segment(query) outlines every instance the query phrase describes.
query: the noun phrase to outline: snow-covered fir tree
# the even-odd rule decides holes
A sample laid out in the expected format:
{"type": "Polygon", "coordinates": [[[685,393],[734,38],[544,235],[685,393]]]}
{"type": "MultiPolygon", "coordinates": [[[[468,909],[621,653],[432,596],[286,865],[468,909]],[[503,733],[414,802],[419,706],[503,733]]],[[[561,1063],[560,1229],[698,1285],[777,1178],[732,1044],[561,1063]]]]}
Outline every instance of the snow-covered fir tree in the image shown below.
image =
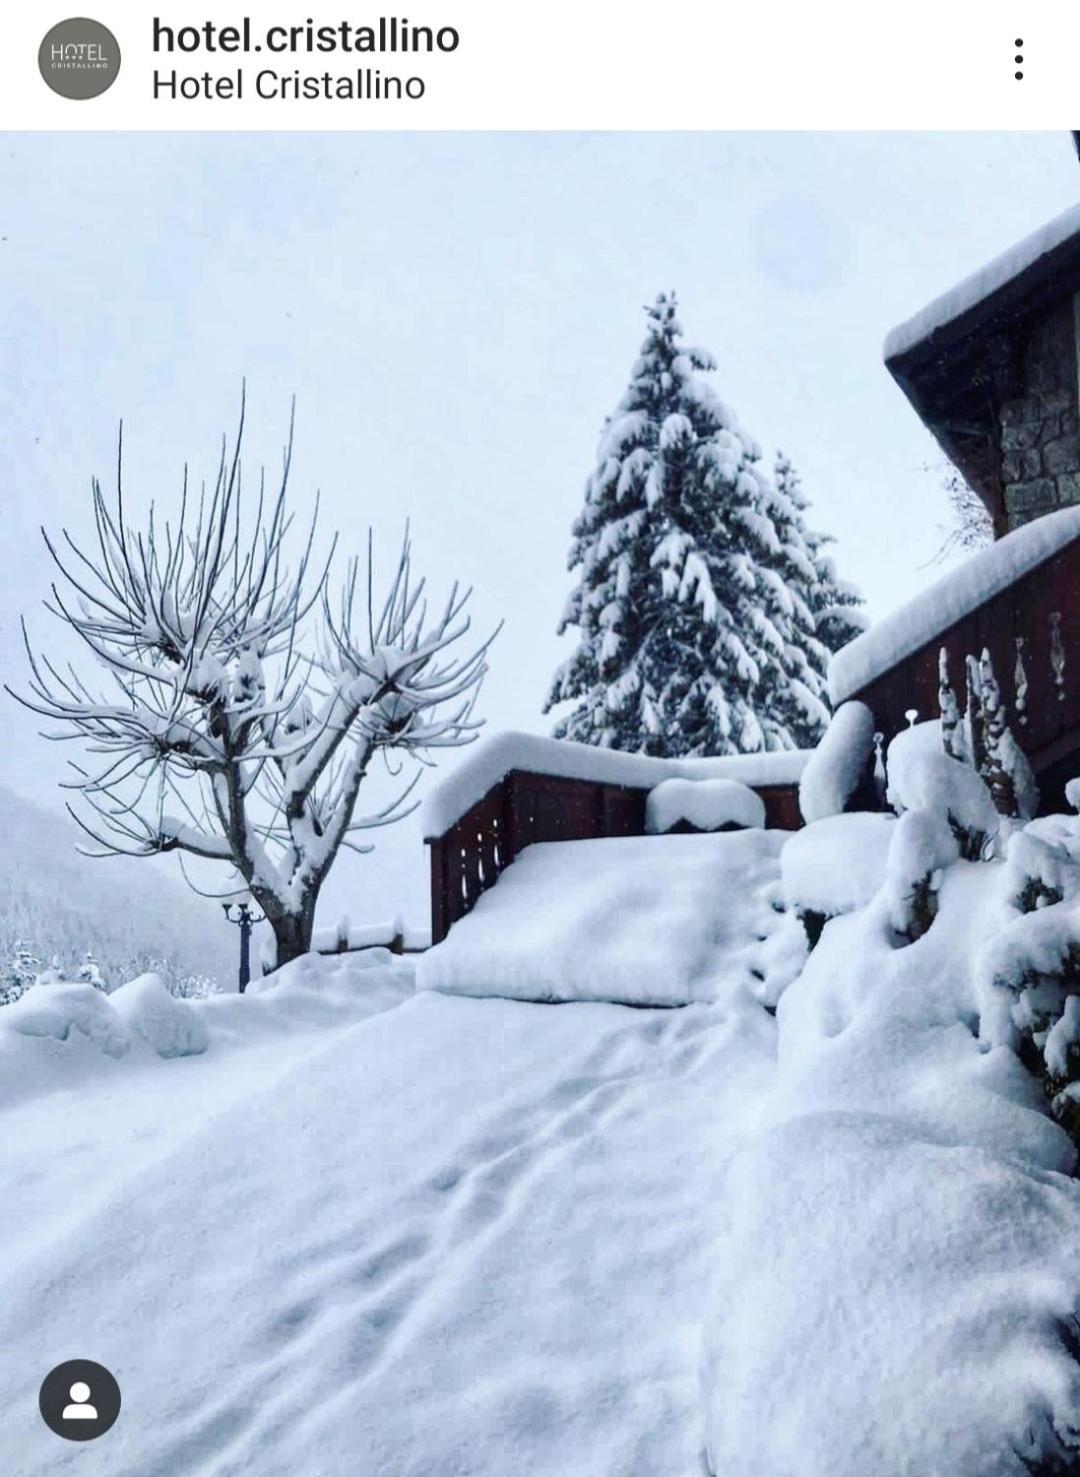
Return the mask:
{"type": "Polygon", "coordinates": [[[759,449],[703,377],[716,366],[707,352],[684,345],[674,295],[661,294],[648,312],[648,330],[628,388],[604,429],[583,512],[575,522],[569,564],[579,574],[558,629],[578,628],[578,645],[554,679],[544,711],[569,700],[575,707],[556,724],[556,735],[605,747],[663,755],[736,753],[807,746],[817,742],[828,719],[823,670],[836,635],[819,630],[821,620],[831,621],[836,600],[819,588],[828,563],[820,553],[821,537],[804,533],[800,506],[761,469],[759,449]]]}
{"type": "Polygon", "coordinates": [[[41,961],[20,941],[16,941],[12,957],[0,981],[0,1005],[12,1003],[35,984],[41,961]]]}
{"type": "Polygon", "coordinates": [[[809,662],[824,682],[829,657],[866,629],[862,594],[853,584],[840,578],[827,547],[834,542],[832,536],[808,527],[804,518],[810,505],[802,492],[801,479],[787,455],[778,451],[773,475],[779,506],[775,518],[783,553],[780,570],[793,596],[807,605],[812,620],[808,628],[800,617],[795,632],[809,662]]]}

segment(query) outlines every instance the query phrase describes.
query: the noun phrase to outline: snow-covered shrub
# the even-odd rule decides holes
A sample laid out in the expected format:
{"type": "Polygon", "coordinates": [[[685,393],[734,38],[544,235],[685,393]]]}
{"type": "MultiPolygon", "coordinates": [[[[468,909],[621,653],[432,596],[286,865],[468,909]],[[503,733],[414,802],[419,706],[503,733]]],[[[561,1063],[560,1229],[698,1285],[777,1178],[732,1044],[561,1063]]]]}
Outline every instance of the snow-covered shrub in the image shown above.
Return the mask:
{"type": "Polygon", "coordinates": [[[3,1025],[24,1036],[49,1037],[66,1042],[74,1030],[82,1033],[107,1055],[120,1058],[129,1050],[130,1039],[124,1025],[103,992],[86,983],[56,983],[46,986],[40,984],[6,1009],[1,1020],[3,1025]]]}
{"type": "Polygon", "coordinates": [[[868,707],[861,702],[851,701],[840,706],[834,714],[825,733],[804,769],[799,788],[800,809],[805,821],[811,822],[842,813],[863,782],[867,780],[874,755],[874,720],[868,707]]]}
{"type": "Polygon", "coordinates": [[[939,808],[906,809],[898,820],[892,834],[887,860],[884,892],[889,922],[896,934],[913,943],[928,931],[937,914],[937,897],[944,869],[959,858],[959,847],[949,821],[939,808]]]}
{"type": "Polygon", "coordinates": [[[209,1037],[205,1019],[190,1006],[170,993],[160,976],[148,972],[122,986],[110,998],[111,1005],[132,1034],[141,1037],[160,1057],[167,1058],[199,1054],[207,1049],[209,1037]]]}
{"type": "Polygon", "coordinates": [[[892,815],[866,812],[853,812],[816,821],[790,836],[781,854],[782,897],[786,906],[798,914],[812,948],[828,919],[864,907],[884,884],[890,843],[897,823],[892,815]]]}
{"type": "Polygon", "coordinates": [[[1080,1142],[1080,1014],[1074,1001],[1080,989],[1080,905],[1074,900],[1049,904],[1015,919],[990,941],[982,959],[982,972],[991,989],[982,1012],[981,1035],[992,1044],[1006,1044],[1016,1049],[1025,1065],[1041,1079],[1055,1117],[1080,1142]]]}
{"type": "Polygon", "coordinates": [[[697,780],[670,778],[662,781],[649,792],[646,803],[646,830],[651,834],[665,834],[681,824],[700,832],[710,832],[728,828],[763,828],[765,824],[765,806],[759,795],[746,785],[731,779],[697,780]]]}
{"type": "Polygon", "coordinates": [[[887,800],[899,812],[921,809],[934,811],[946,819],[956,840],[960,855],[969,860],[978,860],[1000,828],[1000,820],[986,783],[970,765],[943,752],[941,748],[941,725],[936,721],[916,725],[898,734],[889,745],[887,759],[888,783],[887,800]]]}
{"type": "Polygon", "coordinates": [[[77,978],[81,982],[90,984],[108,994],[109,988],[103,976],[99,965],[92,952],[88,951],[85,956],[84,960],[78,971],[77,978]]]}
{"type": "Polygon", "coordinates": [[[1004,872],[1010,905],[1021,913],[1027,913],[1077,895],[1080,891],[1080,862],[1063,846],[1026,829],[1015,833],[1009,839],[1004,872]]]}

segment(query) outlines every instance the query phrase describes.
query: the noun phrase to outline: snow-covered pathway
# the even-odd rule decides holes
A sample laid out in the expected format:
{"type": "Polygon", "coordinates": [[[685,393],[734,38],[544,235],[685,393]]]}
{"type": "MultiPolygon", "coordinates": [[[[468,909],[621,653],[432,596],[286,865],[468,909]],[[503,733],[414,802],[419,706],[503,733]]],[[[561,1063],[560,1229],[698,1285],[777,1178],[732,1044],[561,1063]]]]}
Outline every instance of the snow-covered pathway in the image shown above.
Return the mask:
{"type": "Polygon", "coordinates": [[[649,1012],[597,1004],[551,1007],[430,995],[305,1041],[292,1064],[252,1061],[228,1087],[214,1056],[146,1069],[147,1083],[126,1078],[122,1099],[155,1149],[134,1160],[116,1139],[117,1086],[88,1085],[78,1100],[84,1129],[73,1147],[67,1112],[37,1112],[32,1157],[65,1166],[67,1193],[45,1235],[18,1235],[0,1277],[5,1327],[2,1377],[12,1395],[0,1456],[12,1477],[71,1469],[114,1476],[247,1473],[342,1477],[346,1474],[578,1474],[582,1477],[686,1477],[701,1470],[700,1336],[713,1251],[724,1218],[723,1165],[772,1070],[773,1023],[754,1005],[649,1012]],[[67,1357],[93,1357],[115,1371],[125,1398],[121,1421],[99,1444],[67,1448],[40,1424],[33,1397],[43,1372],[67,1357]],[[105,1179],[101,1194],[84,1199],[83,1191],[96,1172],[105,1179]],[[125,1160],[122,1182],[109,1168],[117,1155],[125,1160]]]}

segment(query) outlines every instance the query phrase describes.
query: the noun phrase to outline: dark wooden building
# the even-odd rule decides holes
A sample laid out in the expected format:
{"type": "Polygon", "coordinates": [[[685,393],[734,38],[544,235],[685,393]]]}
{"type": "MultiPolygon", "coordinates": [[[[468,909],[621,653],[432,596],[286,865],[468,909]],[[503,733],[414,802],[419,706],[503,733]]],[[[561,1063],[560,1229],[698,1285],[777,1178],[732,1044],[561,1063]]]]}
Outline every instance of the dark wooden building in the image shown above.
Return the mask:
{"type": "Polygon", "coordinates": [[[997,544],[972,556],[933,588],[837,655],[831,675],[832,700],[860,699],[868,705],[887,740],[900,730],[912,709],[925,719],[937,715],[938,653],[944,646],[952,672],[962,677],[965,656],[987,650],[1012,712],[1014,733],[1034,766],[1046,808],[1061,808],[1063,784],[1080,770],[1080,513],[1080,207],[1046,225],[891,333],[885,345],[886,365],[927,427],[988,510],[997,544]]]}

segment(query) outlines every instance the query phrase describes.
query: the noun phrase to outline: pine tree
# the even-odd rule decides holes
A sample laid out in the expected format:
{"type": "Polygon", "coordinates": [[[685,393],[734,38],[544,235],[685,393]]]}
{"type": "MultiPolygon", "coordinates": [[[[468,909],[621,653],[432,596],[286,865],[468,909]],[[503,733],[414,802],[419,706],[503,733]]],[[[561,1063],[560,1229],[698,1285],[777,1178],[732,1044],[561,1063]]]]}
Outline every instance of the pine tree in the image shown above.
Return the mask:
{"type": "Polygon", "coordinates": [[[793,514],[779,512],[777,523],[785,553],[784,576],[789,586],[798,594],[808,607],[811,623],[807,631],[800,621],[801,638],[808,657],[815,670],[825,678],[829,657],[866,629],[866,621],[861,609],[863,598],[856,586],[838,577],[832,556],[824,551],[834,542],[832,536],[808,527],[804,518],[810,506],[802,491],[801,478],[788,457],[782,451],[777,453],[773,478],[778,498],[792,504],[793,514]]]}
{"type": "Polygon", "coordinates": [[[611,748],[665,755],[734,753],[796,747],[817,741],[827,721],[823,680],[825,653],[820,651],[810,602],[789,588],[793,569],[802,557],[801,579],[817,590],[818,548],[802,550],[801,512],[761,471],[759,449],[702,377],[716,366],[706,352],[684,346],[674,296],[662,294],[648,313],[648,331],[626,393],[604,430],[582,513],[575,522],[569,565],[579,574],[558,629],[578,628],[578,645],[554,680],[544,711],[566,700],[576,705],[556,726],[556,735],[611,748]]]}
{"type": "Polygon", "coordinates": [[[16,941],[12,959],[0,980],[0,1005],[13,1003],[36,982],[40,962],[21,941],[16,941]]]}

